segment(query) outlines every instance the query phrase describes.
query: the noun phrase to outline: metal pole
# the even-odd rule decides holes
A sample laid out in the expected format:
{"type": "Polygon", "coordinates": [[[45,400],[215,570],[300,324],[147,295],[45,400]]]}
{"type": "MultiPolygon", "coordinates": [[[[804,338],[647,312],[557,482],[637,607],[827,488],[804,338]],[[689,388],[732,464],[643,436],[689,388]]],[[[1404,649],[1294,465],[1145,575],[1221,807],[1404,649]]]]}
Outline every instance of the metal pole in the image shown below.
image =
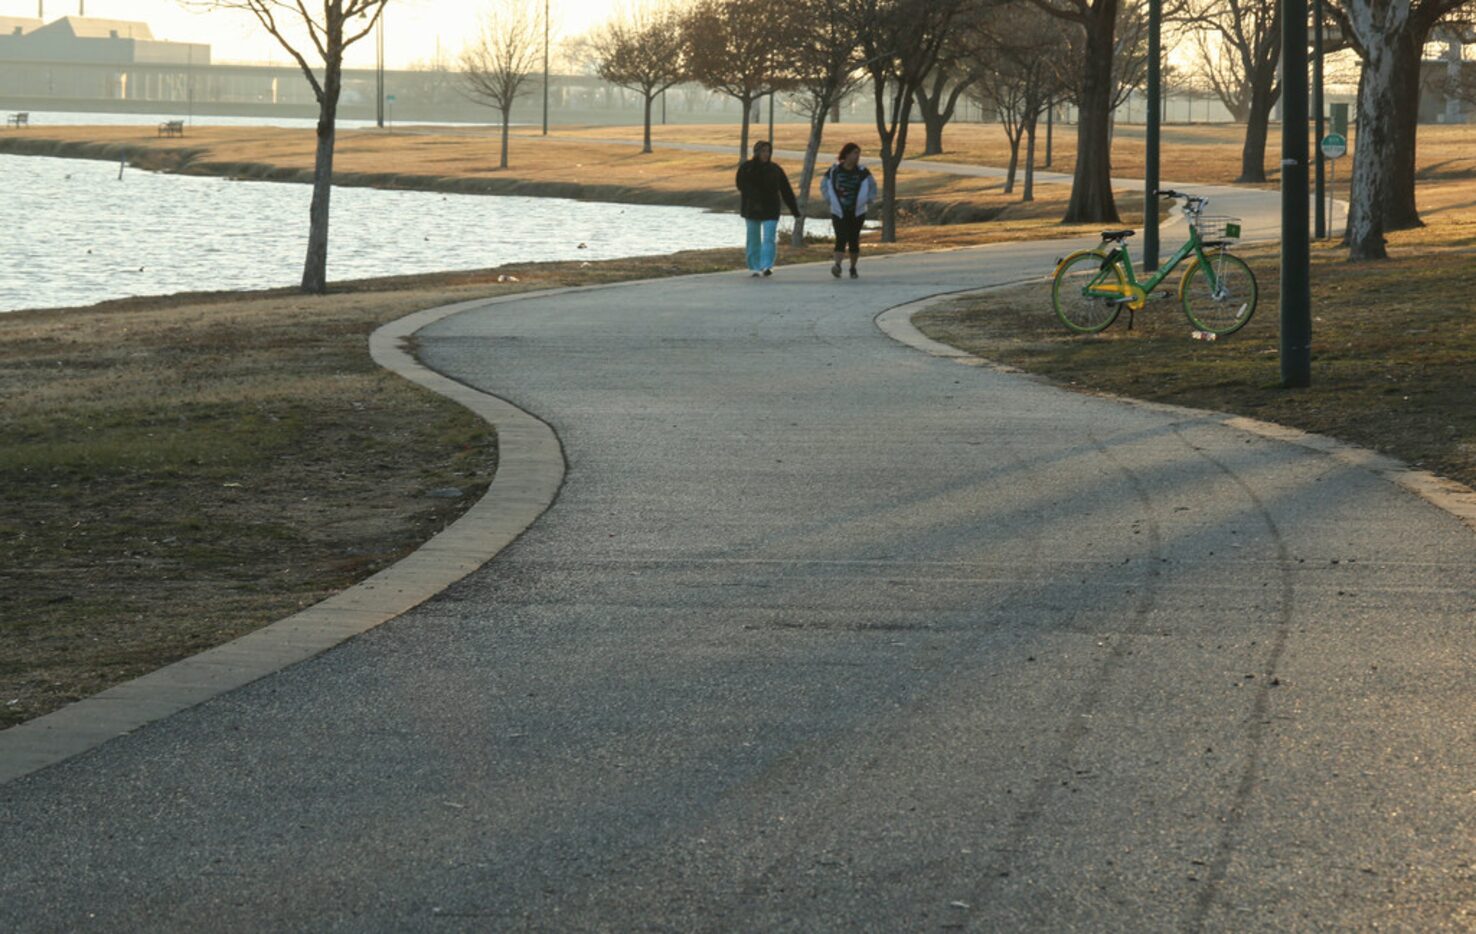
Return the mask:
{"type": "Polygon", "coordinates": [[[1145,150],[1143,263],[1145,271],[1155,271],[1159,265],[1160,242],[1157,192],[1160,184],[1162,65],[1161,34],[1162,18],[1162,0],[1149,0],[1148,77],[1145,150]]]}
{"type": "Polygon", "coordinates": [[[542,135],[547,136],[549,132],[549,92],[550,70],[550,0],[545,0],[544,18],[545,22],[543,58],[543,93],[542,116],[542,135]]]}
{"type": "Polygon", "coordinates": [[[1327,195],[1327,203],[1326,208],[1328,216],[1328,220],[1327,224],[1329,232],[1335,228],[1334,224],[1335,212],[1334,192],[1335,188],[1335,172],[1336,160],[1333,160],[1329,166],[1329,189],[1327,195]]]}
{"type": "Polygon", "coordinates": [[[768,120],[769,126],[768,139],[772,147],[774,137],[775,111],[775,92],[771,91],[769,97],[769,111],[768,120]]]}
{"type": "Polygon", "coordinates": [[[376,85],[377,91],[376,114],[377,126],[382,129],[385,124],[385,115],[384,111],[385,99],[384,42],[384,12],[381,8],[377,28],[376,51],[376,85]]]}
{"type": "Polygon", "coordinates": [[[1324,31],[1323,0],[1315,0],[1314,5],[1313,107],[1315,114],[1316,168],[1315,181],[1316,199],[1315,234],[1319,240],[1327,237],[1329,232],[1329,220],[1324,205],[1326,194],[1326,161],[1320,145],[1325,133],[1324,78],[1324,31]]]}
{"type": "Polygon", "coordinates": [[[1310,386],[1311,321],[1308,164],[1308,0],[1282,0],[1283,107],[1282,140],[1281,306],[1280,365],[1282,383],[1285,388],[1300,388],[1310,386]]]}
{"type": "Polygon", "coordinates": [[[1053,100],[1047,108],[1047,123],[1046,144],[1044,166],[1046,169],[1051,168],[1053,160],[1052,152],[1053,134],[1054,115],[1056,107],[1053,100]]]}

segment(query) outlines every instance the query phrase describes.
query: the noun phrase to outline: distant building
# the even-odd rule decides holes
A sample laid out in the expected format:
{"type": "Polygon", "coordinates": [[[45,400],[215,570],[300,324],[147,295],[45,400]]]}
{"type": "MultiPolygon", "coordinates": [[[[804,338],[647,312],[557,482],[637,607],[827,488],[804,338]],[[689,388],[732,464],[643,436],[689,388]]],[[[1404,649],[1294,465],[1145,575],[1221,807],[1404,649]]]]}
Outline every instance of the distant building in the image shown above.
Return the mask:
{"type": "Polygon", "coordinates": [[[45,21],[38,19],[0,16],[0,36],[18,36],[26,34],[43,25],[45,21]]]}
{"type": "Polygon", "coordinates": [[[0,18],[0,82],[5,97],[27,101],[42,99],[65,101],[185,100],[192,69],[210,65],[212,48],[207,44],[173,42],[156,39],[148,25],[142,22],[66,16],[45,24],[35,19],[0,18]]]}
{"type": "Polygon", "coordinates": [[[0,61],[122,65],[210,64],[211,47],[207,44],[174,42],[155,39],[149,26],[142,22],[66,16],[43,25],[39,20],[0,18],[0,61]]]}

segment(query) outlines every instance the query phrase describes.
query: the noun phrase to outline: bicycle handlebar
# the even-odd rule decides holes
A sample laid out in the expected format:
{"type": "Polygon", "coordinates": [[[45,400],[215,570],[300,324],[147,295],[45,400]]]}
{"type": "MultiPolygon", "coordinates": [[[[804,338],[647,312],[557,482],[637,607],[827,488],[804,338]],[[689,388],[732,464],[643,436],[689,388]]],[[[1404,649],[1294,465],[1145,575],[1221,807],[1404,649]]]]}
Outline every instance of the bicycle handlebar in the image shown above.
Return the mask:
{"type": "Polygon", "coordinates": [[[1160,198],[1175,199],[1182,198],[1186,200],[1186,209],[1192,211],[1202,210],[1209,202],[1208,198],[1174,190],[1157,190],[1151,193],[1160,198]]]}

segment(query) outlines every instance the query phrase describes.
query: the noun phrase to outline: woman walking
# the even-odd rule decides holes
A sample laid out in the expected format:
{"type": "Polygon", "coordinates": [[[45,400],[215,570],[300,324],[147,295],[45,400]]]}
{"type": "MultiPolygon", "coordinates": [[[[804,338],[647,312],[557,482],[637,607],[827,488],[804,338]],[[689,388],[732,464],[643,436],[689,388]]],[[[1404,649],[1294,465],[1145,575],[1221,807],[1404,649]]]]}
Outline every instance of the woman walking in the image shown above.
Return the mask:
{"type": "Polygon", "coordinates": [[[839,153],[837,162],[826,172],[821,181],[821,192],[829,201],[835,235],[834,262],[830,272],[836,279],[842,275],[842,259],[848,252],[850,260],[849,276],[853,279],[860,277],[857,268],[860,253],[859,236],[865,221],[867,211],[877,192],[875,180],[869,170],[860,163],[861,148],[853,142],[845,144],[839,153]]]}
{"type": "Polygon", "coordinates": [[[747,225],[747,266],[752,276],[771,276],[777,252],[777,227],[782,201],[796,218],[800,213],[792,187],[783,169],[772,161],[772,144],[767,141],[758,141],[753,148],[753,157],[742,164],[737,171],[736,186],[741,196],[740,212],[747,225]]]}

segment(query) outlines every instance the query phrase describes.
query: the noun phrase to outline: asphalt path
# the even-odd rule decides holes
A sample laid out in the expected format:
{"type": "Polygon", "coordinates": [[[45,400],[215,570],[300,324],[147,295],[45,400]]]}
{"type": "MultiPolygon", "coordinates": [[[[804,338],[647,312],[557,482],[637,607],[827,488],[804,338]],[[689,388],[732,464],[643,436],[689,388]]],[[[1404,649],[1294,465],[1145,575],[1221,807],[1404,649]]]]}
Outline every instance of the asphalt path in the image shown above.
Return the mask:
{"type": "Polygon", "coordinates": [[[1304,448],[1232,431],[1212,417],[1079,395],[1019,376],[934,358],[881,335],[872,319],[902,302],[1040,273],[1067,245],[1031,243],[864,261],[861,281],[833,281],[824,267],[784,267],[769,281],[729,273],[523,299],[463,313],[420,333],[422,360],[546,418],[563,441],[569,472],[557,503],[503,555],[432,602],[340,648],[0,789],[0,928],[7,930],[1179,930],[1464,928],[1476,921],[1476,717],[1472,707],[1476,540],[1456,519],[1372,474],[1304,448]]]}

